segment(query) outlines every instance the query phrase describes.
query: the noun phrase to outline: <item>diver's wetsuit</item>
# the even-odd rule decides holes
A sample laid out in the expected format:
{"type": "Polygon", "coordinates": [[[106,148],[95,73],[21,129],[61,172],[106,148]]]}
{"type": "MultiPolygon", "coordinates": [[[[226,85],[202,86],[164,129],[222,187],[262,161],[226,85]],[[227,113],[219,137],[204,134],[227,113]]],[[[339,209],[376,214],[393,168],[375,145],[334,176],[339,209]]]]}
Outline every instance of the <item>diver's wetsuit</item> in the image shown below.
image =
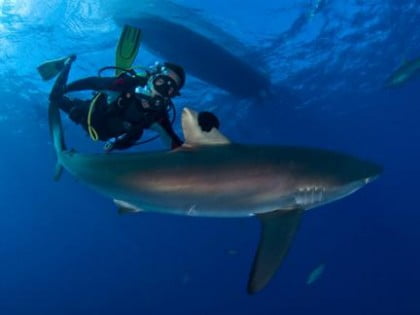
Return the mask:
{"type": "Polygon", "coordinates": [[[161,135],[171,138],[171,149],[180,146],[182,142],[173,130],[172,125],[169,119],[167,109],[171,101],[158,96],[153,97],[143,94],[135,94],[135,88],[139,86],[145,86],[148,78],[134,77],[124,74],[117,77],[90,77],[73,82],[66,86],[67,80],[71,65],[70,61],[58,77],[50,95],[50,101],[58,103],[59,108],[68,113],[72,121],[82,125],[84,129],[88,130],[88,116],[91,100],[72,99],[64,95],[68,92],[84,90],[106,90],[119,92],[120,96],[108,105],[106,93],[101,93],[95,103],[91,119],[91,125],[95,130],[99,139],[105,141],[115,138],[113,149],[126,149],[133,145],[141,137],[144,128],[150,128],[157,129],[161,135]]]}

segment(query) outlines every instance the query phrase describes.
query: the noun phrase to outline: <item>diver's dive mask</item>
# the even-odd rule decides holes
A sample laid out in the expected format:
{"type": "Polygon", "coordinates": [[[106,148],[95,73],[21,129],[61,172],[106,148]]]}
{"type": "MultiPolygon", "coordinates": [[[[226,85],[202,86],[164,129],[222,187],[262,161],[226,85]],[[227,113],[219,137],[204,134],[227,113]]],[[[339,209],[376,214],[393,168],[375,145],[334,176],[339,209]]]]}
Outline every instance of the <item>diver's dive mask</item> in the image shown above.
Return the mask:
{"type": "Polygon", "coordinates": [[[159,72],[149,78],[148,87],[153,90],[163,97],[167,97],[171,98],[180,95],[179,90],[179,82],[180,80],[176,73],[164,67],[161,67],[159,72]]]}
{"type": "Polygon", "coordinates": [[[153,84],[154,88],[161,96],[166,97],[173,97],[177,95],[178,93],[178,87],[175,80],[170,77],[166,75],[157,75],[153,80],[153,84]]]}

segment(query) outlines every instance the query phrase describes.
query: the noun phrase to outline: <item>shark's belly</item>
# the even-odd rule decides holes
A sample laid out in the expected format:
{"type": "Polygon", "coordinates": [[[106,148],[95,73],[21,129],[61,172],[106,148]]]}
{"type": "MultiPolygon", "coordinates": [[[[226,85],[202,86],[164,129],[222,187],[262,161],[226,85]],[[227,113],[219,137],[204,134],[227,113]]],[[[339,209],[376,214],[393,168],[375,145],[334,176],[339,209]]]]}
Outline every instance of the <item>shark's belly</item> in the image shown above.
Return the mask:
{"type": "Polygon", "coordinates": [[[246,217],[261,213],[271,212],[277,209],[281,209],[288,210],[292,208],[294,203],[288,198],[283,199],[279,198],[275,200],[262,202],[255,198],[255,201],[248,197],[245,201],[240,198],[233,197],[228,200],[225,197],[216,195],[211,198],[204,196],[188,196],[184,198],[180,196],[175,196],[171,194],[162,196],[145,194],[131,195],[124,195],[116,196],[116,199],[120,198],[140,210],[150,212],[159,212],[180,215],[211,217],[246,217]]]}

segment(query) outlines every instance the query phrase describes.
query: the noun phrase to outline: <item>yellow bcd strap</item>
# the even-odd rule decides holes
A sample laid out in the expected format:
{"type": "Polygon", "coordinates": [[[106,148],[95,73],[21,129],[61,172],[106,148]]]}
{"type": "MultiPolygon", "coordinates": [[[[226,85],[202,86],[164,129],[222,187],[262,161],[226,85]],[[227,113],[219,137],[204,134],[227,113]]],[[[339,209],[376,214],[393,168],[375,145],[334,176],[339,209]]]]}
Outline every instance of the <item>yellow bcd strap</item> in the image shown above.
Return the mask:
{"type": "Polygon", "coordinates": [[[90,138],[94,141],[98,141],[99,139],[98,133],[97,132],[92,125],[92,115],[94,111],[94,109],[98,100],[102,95],[102,93],[98,93],[95,97],[91,102],[89,108],[88,115],[87,119],[88,131],[90,138]]]}

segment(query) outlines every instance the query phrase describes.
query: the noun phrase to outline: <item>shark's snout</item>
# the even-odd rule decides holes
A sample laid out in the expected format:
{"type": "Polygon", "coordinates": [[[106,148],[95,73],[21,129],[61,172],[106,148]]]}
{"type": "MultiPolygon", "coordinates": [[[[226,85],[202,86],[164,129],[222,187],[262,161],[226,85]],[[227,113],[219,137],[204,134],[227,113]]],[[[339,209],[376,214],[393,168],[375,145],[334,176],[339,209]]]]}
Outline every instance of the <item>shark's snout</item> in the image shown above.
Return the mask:
{"type": "Polygon", "coordinates": [[[365,179],[366,183],[369,183],[373,181],[379,177],[383,172],[383,166],[380,165],[372,162],[364,162],[366,163],[364,167],[365,179]]]}
{"type": "Polygon", "coordinates": [[[335,170],[338,177],[343,183],[356,182],[364,182],[368,183],[371,182],[379,176],[383,171],[383,167],[376,163],[352,157],[346,157],[335,165],[336,169],[335,170]]]}

